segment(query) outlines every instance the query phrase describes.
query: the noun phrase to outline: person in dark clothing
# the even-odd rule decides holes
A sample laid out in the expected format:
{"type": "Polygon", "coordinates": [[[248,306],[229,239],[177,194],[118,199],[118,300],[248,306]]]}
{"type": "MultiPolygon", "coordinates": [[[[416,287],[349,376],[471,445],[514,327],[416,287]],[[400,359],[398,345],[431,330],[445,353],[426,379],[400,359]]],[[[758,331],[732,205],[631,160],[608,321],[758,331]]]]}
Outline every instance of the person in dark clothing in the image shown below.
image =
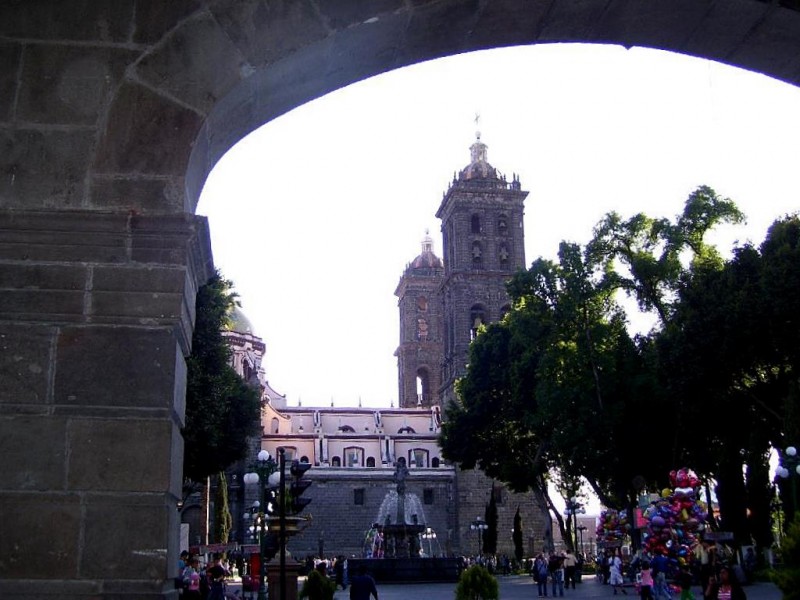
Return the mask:
{"type": "Polygon", "coordinates": [[[350,581],[350,600],[369,600],[371,596],[378,600],[378,593],[374,579],[367,573],[366,565],[359,565],[358,574],[350,581]]]}
{"type": "Polygon", "coordinates": [[[221,563],[221,555],[215,555],[213,565],[207,570],[207,574],[210,585],[210,600],[224,600],[225,594],[225,578],[228,574],[226,570],[221,563]]]}

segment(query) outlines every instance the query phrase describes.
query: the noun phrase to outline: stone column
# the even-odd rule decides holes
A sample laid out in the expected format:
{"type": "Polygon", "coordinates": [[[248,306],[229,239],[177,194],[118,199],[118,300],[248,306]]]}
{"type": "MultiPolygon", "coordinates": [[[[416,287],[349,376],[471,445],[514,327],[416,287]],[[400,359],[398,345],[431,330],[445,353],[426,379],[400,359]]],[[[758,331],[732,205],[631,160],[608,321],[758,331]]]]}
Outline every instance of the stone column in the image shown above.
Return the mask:
{"type": "Polygon", "coordinates": [[[177,597],[172,584],[179,548],[179,515],[176,507],[181,493],[183,443],[179,428],[183,425],[186,370],[184,356],[189,352],[197,286],[208,278],[212,264],[206,222],[191,215],[147,216],[124,213],[0,210],[0,507],[0,598],[41,598],[166,598],[177,597]]]}

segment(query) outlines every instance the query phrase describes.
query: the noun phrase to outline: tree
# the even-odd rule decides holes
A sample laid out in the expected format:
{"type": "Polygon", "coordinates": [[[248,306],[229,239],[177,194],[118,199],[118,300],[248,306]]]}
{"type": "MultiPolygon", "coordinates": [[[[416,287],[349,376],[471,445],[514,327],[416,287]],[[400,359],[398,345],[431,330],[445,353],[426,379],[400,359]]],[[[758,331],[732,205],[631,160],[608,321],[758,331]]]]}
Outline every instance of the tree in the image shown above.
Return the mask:
{"type": "Polygon", "coordinates": [[[208,477],[222,471],[235,462],[244,458],[248,449],[247,438],[258,431],[260,410],[259,390],[247,385],[230,366],[230,353],[221,333],[236,302],[231,283],[216,272],[205,285],[198,290],[196,301],[196,320],[192,343],[192,352],[187,361],[187,383],[185,425],[182,431],[184,439],[184,476],[191,481],[201,483],[208,477]]]}
{"type": "Polygon", "coordinates": [[[215,502],[215,516],[214,520],[215,530],[215,535],[214,540],[218,543],[227,543],[232,526],[232,518],[229,507],[227,481],[224,470],[217,475],[217,486],[215,502]]]}
{"type": "Polygon", "coordinates": [[[488,555],[494,555],[497,551],[498,529],[498,513],[496,499],[496,489],[493,483],[490,495],[490,499],[485,510],[485,519],[487,528],[483,536],[483,544],[482,553],[488,555]]]}
{"type": "Polygon", "coordinates": [[[484,567],[476,564],[463,571],[460,576],[455,591],[455,596],[456,600],[497,600],[499,597],[499,587],[497,579],[484,567]]]}
{"type": "Polygon", "coordinates": [[[514,554],[517,562],[521,563],[524,557],[524,545],[523,541],[524,539],[522,521],[519,505],[514,516],[512,538],[514,546],[514,554]]]}

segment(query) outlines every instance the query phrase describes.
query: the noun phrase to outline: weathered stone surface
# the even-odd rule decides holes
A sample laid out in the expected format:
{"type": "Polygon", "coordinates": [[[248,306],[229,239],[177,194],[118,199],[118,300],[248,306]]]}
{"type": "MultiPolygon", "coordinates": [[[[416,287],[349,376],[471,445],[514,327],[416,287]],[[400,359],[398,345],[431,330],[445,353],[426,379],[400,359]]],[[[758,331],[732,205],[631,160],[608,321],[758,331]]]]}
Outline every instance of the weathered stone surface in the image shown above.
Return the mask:
{"type": "Polygon", "coordinates": [[[731,0],[723,6],[714,5],[685,44],[684,49],[687,53],[698,56],[704,56],[710,59],[724,61],[746,37],[749,31],[755,27],[765,16],[772,7],[768,4],[746,0],[731,0]]]}
{"type": "Polygon", "coordinates": [[[413,11],[400,60],[401,64],[410,64],[461,52],[465,50],[468,32],[472,29],[476,19],[476,13],[481,3],[477,0],[469,0],[464,2],[448,3],[436,3],[413,11]]]}
{"type": "Polygon", "coordinates": [[[169,525],[168,511],[177,512],[175,504],[168,508],[165,496],[156,494],[119,496],[115,495],[90,494],[86,499],[85,513],[86,517],[84,548],[84,556],[81,565],[81,577],[100,578],[112,580],[135,579],[158,580],[170,577],[167,566],[167,548],[163,533],[169,525]]]}
{"type": "Polygon", "coordinates": [[[800,76],[800,36],[796,35],[800,27],[800,12],[772,11],[767,17],[729,58],[745,68],[758,72],[767,73],[773,77],[790,82],[796,82],[800,76]]]}
{"type": "MultiPolygon", "coordinates": [[[[15,325],[3,322],[0,326],[0,379],[3,383],[0,387],[0,405],[35,404],[44,404],[49,402],[48,389],[51,372],[51,351],[54,347],[55,329],[48,327],[39,327],[31,325],[15,325]]],[[[10,463],[10,467],[16,466],[10,463]]]]}
{"type": "Polygon", "coordinates": [[[401,0],[358,0],[347,2],[343,2],[336,0],[323,0],[318,3],[320,11],[332,29],[344,29],[364,22],[370,19],[395,12],[405,8],[405,2],[401,0]]]}
{"type": "Polygon", "coordinates": [[[4,43],[0,43],[0,121],[10,120],[17,90],[17,81],[20,58],[22,54],[22,47],[20,44],[4,43]]]}
{"type": "Polygon", "coordinates": [[[0,3],[0,35],[15,38],[23,38],[49,40],[61,40],[123,42],[127,40],[130,33],[134,7],[136,0],[117,0],[110,2],[103,0],[72,0],[68,3],[57,0],[38,0],[36,1],[16,1],[0,3]]]}
{"type": "Polygon", "coordinates": [[[108,125],[95,158],[95,171],[99,173],[134,173],[183,176],[190,149],[202,122],[200,115],[176,104],[141,86],[131,83],[124,83],[116,96],[108,117],[108,125]]]}
{"type": "Polygon", "coordinates": [[[155,88],[162,89],[202,113],[208,112],[219,99],[249,72],[245,67],[245,60],[214,18],[209,13],[202,13],[197,16],[187,20],[150,53],[144,56],[136,66],[136,74],[155,88]]]}
{"type": "Polygon", "coordinates": [[[70,491],[87,490],[142,492],[162,492],[170,488],[171,424],[163,420],[129,420],[73,419],[67,427],[67,445],[69,452],[67,471],[67,484],[70,491]]]}
{"type": "Polygon", "coordinates": [[[250,64],[256,67],[270,63],[308,44],[326,37],[329,32],[309,0],[221,0],[212,4],[210,9],[225,31],[250,64]]]}
{"type": "Polygon", "coordinates": [[[139,43],[153,43],[161,39],[163,35],[174,27],[182,20],[201,8],[201,4],[195,0],[182,0],[178,2],[165,2],[161,0],[136,0],[135,29],[133,36],[133,41],[139,43]]]}
{"type": "Polygon", "coordinates": [[[28,416],[20,415],[0,417],[0,428],[4,432],[0,439],[0,452],[4,459],[0,463],[0,475],[5,490],[39,490],[66,490],[66,424],[64,419],[55,419],[48,416],[28,416]]]}
{"type": "Polygon", "coordinates": [[[397,56],[401,53],[407,22],[405,15],[399,16],[390,15],[372,23],[365,24],[346,34],[338,34],[332,38],[333,44],[330,54],[330,65],[326,76],[329,81],[336,79],[345,82],[353,82],[362,79],[365,73],[378,73],[389,70],[396,65],[397,56]]]}
{"type": "Polygon", "coordinates": [[[146,266],[123,268],[99,267],[94,270],[92,293],[92,305],[91,314],[93,322],[142,323],[158,323],[171,324],[181,319],[187,275],[186,268],[177,268],[146,266]]]}
{"type": "Polygon", "coordinates": [[[115,214],[78,211],[73,212],[0,210],[0,258],[9,261],[44,261],[62,263],[75,261],[84,262],[122,262],[127,260],[128,223],[129,215],[122,213],[115,214]]]}
{"type": "Polygon", "coordinates": [[[539,31],[538,40],[550,42],[578,42],[591,39],[591,32],[607,7],[608,3],[594,0],[556,0],[552,4],[546,17],[539,25],[539,31]]]}
{"type": "Polygon", "coordinates": [[[0,208],[70,208],[80,206],[84,192],[84,181],[94,142],[94,133],[86,130],[64,131],[50,131],[38,129],[0,129],[0,208]]]}
{"type": "Polygon", "coordinates": [[[469,37],[469,44],[471,49],[528,44],[535,42],[544,18],[548,11],[551,3],[528,3],[523,5],[513,0],[501,0],[487,4],[484,10],[480,13],[475,26],[469,37]]]}
{"type": "Polygon", "coordinates": [[[80,553],[80,528],[81,512],[80,499],[77,495],[60,493],[0,493],[0,581],[7,579],[77,579],[80,553]]]}
{"type": "Polygon", "coordinates": [[[97,406],[141,406],[149,408],[171,408],[173,404],[175,365],[175,341],[169,329],[158,329],[148,330],[125,327],[65,327],[60,332],[57,342],[57,368],[55,378],[54,400],[56,404],[97,406]]]}
{"type": "Polygon", "coordinates": [[[85,124],[94,124],[110,99],[108,94],[116,87],[126,68],[140,53],[123,49],[107,48],[67,47],[54,45],[29,45],[26,49],[20,86],[17,115],[18,120],[34,123],[85,124]]]}
{"type": "Polygon", "coordinates": [[[139,213],[152,212],[179,212],[188,211],[186,196],[184,192],[183,181],[180,177],[155,177],[151,178],[137,177],[108,177],[96,176],[92,178],[87,203],[90,208],[107,209],[113,210],[122,209],[134,211],[139,213]]]}
{"type": "Polygon", "coordinates": [[[15,317],[24,320],[38,320],[45,316],[56,321],[80,321],[84,312],[84,293],[80,291],[42,290],[9,290],[0,295],[0,319],[11,319],[15,317]]]}

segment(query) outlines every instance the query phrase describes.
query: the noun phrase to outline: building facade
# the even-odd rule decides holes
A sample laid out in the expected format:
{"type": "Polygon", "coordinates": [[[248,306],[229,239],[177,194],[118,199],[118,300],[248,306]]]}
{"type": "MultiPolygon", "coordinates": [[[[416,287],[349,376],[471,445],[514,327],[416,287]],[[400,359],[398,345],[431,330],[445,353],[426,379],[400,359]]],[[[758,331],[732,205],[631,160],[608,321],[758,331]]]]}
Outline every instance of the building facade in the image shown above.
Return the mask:
{"type": "MultiPolygon", "coordinates": [[[[527,555],[552,544],[552,527],[544,498],[536,493],[513,494],[478,470],[463,470],[443,459],[438,444],[443,406],[455,400],[454,382],[465,373],[469,346],[482,325],[500,319],[510,305],[504,286],[515,270],[525,267],[523,217],[525,193],[516,175],[509,181],[487,161],[487,147],[478,137],[470,149],[470,162],[452,181],[436,214],[442,221],[444,260],[435,255],[433,240],[426,231],[420,254],[407,264],[395,291],[399,312],[399,343],[397,348],[399,400],[398,408],[357,408],[288,406],[285,398],[268,386],[261,363],[265,347],[241,313],[235,317],[234,331],[227,333],[233,351],[232,364],[245,379],[257,378],[263,391],[261,439],[254,442],[253,454],[264,448],[274,457],[282,447],[288,459],[296,459],[313,465],[305,476],[314,483],[303,495],[313,500],[306,512],[313,516],[304,531],[289,540],[289,550],[297,557],[324,554],[364,555],[368,530],[383,522],[386,502],[396,488],[393,477],[397,461],[403,457],[410,473],[405,486],[415,508],[414,516],[437,535],[422,548],[436,555],[473,554],[479,551],[479,533],[470,525],[483,516],[492,496],[498,508],[498,553],[513,555],[512,528],[516,509],[521,510],[527,555]]],[[[258,490],[240,486],[237,500],[240,538],[246,542],[246,511],[258,497],[258,490]]],[[[233,473],[228,480],[241,481],[241,474],[233,473]]]]}

